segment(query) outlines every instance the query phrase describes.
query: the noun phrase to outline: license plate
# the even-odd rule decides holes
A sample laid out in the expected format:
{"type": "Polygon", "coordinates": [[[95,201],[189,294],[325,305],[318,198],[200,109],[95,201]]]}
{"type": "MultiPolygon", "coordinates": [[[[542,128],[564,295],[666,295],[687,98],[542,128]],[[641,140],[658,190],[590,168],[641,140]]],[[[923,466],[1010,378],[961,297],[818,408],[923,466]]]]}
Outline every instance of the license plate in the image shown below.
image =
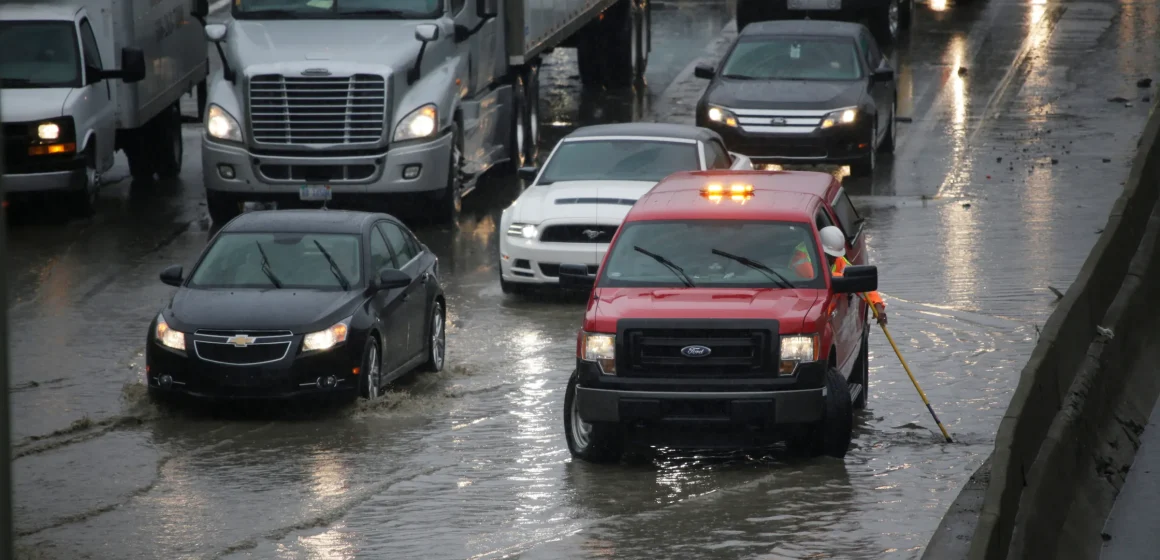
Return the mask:
{"type": "Polygon", "coordinates": [[[840,10],[842,6],[841,0],[788,0],[788,9],[793,10],[840,10]]]}
{"type": "Polygon", "coordinates": [[[305,201],[329,201],[332,197],[331,188],[327,185],[308,185],[300,187],[300,200],[305,201]]]}

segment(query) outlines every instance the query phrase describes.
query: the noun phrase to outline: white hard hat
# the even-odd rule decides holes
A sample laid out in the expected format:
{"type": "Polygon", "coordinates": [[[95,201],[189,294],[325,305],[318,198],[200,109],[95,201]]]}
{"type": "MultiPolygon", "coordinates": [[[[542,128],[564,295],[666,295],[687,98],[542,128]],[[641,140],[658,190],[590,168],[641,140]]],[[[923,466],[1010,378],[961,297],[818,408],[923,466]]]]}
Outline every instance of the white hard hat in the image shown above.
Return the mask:
{"type": "Polygon", "coordinates": [[[845,248],[846,242],[844,235],[840,229],[835,226],[826,226],[819,231],[824,252],[829,255],[835,257],[843,257],[846,252],[845,248]]]}

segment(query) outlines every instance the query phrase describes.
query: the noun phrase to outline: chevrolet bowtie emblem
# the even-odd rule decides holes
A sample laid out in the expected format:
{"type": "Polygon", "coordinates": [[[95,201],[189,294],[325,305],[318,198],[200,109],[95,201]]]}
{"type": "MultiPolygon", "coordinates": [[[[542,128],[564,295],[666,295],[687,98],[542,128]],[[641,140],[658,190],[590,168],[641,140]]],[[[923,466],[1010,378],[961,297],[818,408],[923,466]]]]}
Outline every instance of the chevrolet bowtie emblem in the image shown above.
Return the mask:
{"type": "Polygon", "coordinates": [[[236,347],[245,347],[249,345],[254,343],[257,339],[243,335],[236,335],[228,339],[227,339],[226,343],[234,345],[236,347]]]}

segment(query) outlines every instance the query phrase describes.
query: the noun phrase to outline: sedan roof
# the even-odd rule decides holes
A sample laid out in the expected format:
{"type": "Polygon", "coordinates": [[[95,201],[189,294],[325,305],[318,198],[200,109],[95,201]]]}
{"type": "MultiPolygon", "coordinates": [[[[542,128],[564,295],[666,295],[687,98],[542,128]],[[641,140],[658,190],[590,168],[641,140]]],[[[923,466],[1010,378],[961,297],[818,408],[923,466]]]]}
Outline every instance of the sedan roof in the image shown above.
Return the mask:
{"type": "Polygon", "coordinates": [[[780,36],[835,36],[857,38],[864,28],[863,24],[850,22],[819,20],[772,20],[770,21],[757,22],[747,25],[740,35],[745,36],[761,35],[780,36]]]}
{"type": "Polygon", "coordinates": [[[707,141],[714,139],[720,140],[720,136],[716,132],[696,126],[666,123],[650,123],[638,122],[636,123],[621,123],[586,126],[577,129],[565,137],[564,141],[586,138],[599,137],[652,137],[707,141]]]}
{"type": "Polygon", "coordinates": [[[234,219],[222,228],[222,232],[237,233],[328,233],[361,234],[367,222],[388,217],[382,214],[364,212],[337,210],[322,210],[304,209],[302,210],[280,210],[247,212],[234,219]]]}

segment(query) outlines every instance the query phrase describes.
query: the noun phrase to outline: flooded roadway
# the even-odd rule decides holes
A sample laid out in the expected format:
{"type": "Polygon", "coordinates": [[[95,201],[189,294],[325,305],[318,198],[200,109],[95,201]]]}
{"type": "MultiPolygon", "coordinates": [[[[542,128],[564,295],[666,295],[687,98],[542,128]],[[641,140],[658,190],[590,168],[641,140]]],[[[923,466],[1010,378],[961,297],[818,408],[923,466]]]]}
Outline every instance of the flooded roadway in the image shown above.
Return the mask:
{"type": "MultiPolygon", "coordinates": [[[[935,0],[920,7],[912,37],[895,52],[906,96],[898,154],[869,182],[847,182],[868,222],[868,238],[892,315],[890,329],[957,443],[943,444],[883,336],[872,335],[870,405],[857,419],[854,446],[845,461],[792,459],[776,451],[762,455],[662,453],[651,463],[599,467],[569,460],[562,430],[562,403],[583,305],[574,301],[512,298],[501,293],[495,267],[499,214],[520,191],[511,180],[494,179],[468,197],[457,232],[416,226],[420,236],[442,259],[449,310],[449,369],[406,379],[380,402],[312,413],[295,410],[156,409],[146,401],[140,382],[145,327],[172,291],[155,278],[170,263],[190,264],[208,239],[195,128],[186,128],[186,171],[179,182],[146,187],[118,183],[106,191],[96,219],[65,224],[52,223],[51,210],[14,207],[10,235],[14,384],[18,545],[31,558],[917,558],[958,488],[991,448],[995,428],[1053,298],[1047,285],[1066,290],[1119,192],[1148,105],[1134,81],[1158,70],[1160,8],[1149,2],[1028,3],[993,0],[959,7],[935,0]],[[1133,100],[1133,107],[1106,101],[1115,95],[1133,100]]],[[[671,83],[728,22],[730,8],[719,2],[657,3],[649,90],[637,96],[579,91],[572,51],[553,53],[542,72],[545,135],[542,152],[575,125],[678,113],[657,103],[671,83]]]]}

